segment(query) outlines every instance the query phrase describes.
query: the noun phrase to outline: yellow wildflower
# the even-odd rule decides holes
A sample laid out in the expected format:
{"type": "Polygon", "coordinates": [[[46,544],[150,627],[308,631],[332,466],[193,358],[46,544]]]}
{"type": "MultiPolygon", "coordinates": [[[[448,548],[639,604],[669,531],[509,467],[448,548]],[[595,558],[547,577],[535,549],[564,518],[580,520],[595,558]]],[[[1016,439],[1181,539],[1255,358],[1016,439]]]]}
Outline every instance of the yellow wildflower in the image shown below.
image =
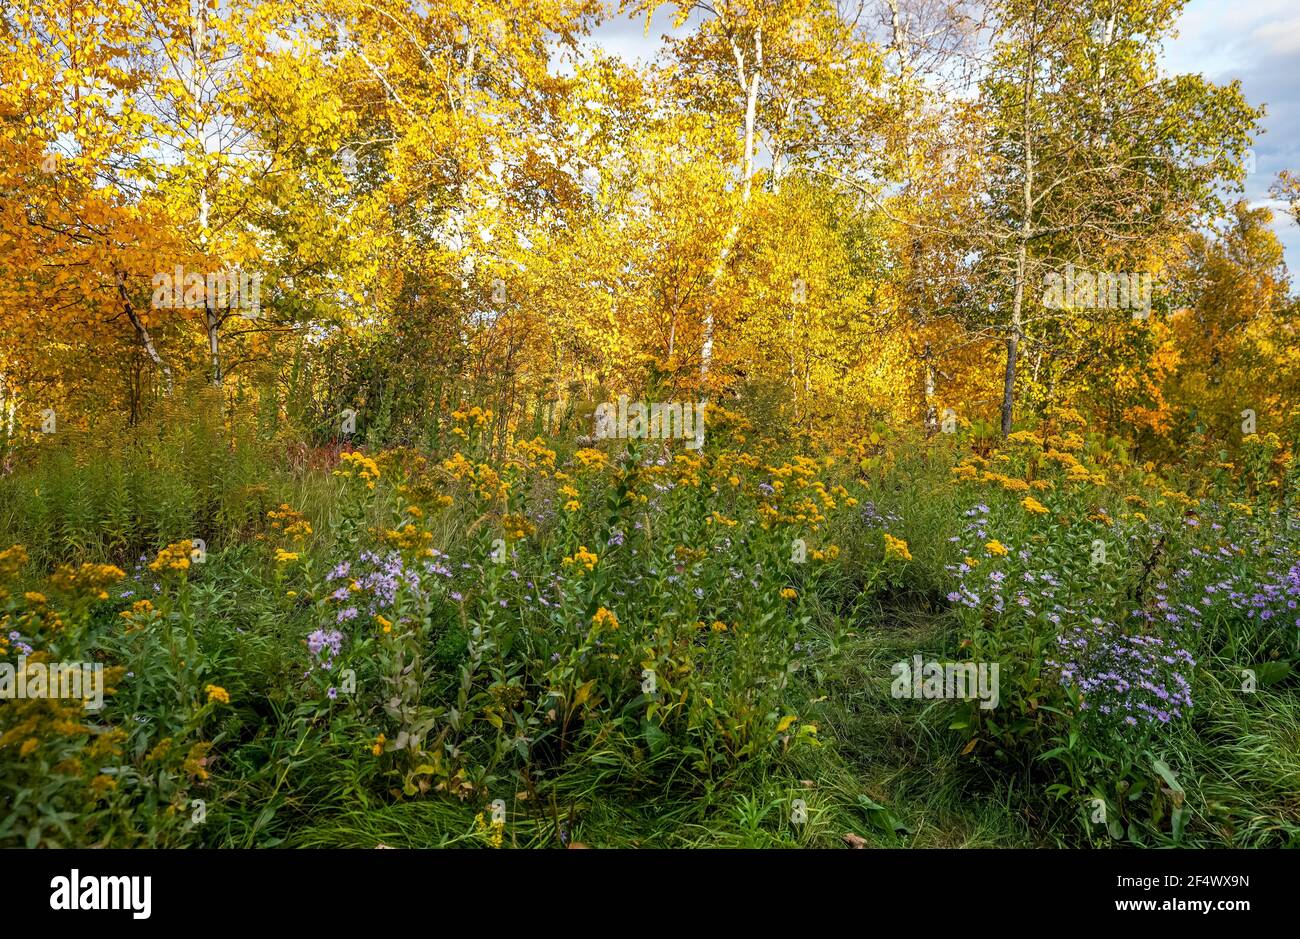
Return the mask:
{"type": "Polygon", "coordinates": [[[567,566],[572,566],[585,568],[588,572],[592,571],[598,562],[599,556],[587,550],[586,546],[580,546],[577,552],[574,555],[563,558],[563,563],[567,566]]]}
{"type": "Polygon", "coordinates": [[[1031,495],[1021,501],[1021,505],[1029,512],[1035,514],[1044,514],[1048,513],[1049,509],[1031,495]]]}
{"type": "Polygon", "coordinates": [[[169,545],[161,549],[154,561],[149,564],[149,569],[156,573],[167,571],[185,571],[190,567],[191,561],[190,557],[193,546],[191,540],[183,540],[169,545]]]}
{"type": "Polygon", "coordinates": [[[600,470],[607,464],[608,458],[604,452],[596,449],[588,448],[584,448],[575,452],[574,457],[581,465],[582,469],[591,469],[600,470]]]}
{"type": "Polygon", "coordinates": [[[28,554],[24,546],[16,544],[0,553],[0,579],[12,578],[27,562],[28,554]]]}
{"type": "Polygon", "coordinates": [[[885,548],[885,555],[886,559],[897,559],[907,561],[912,560],[908,544],[905,540],[897,538],[887,533],[883,533],[885,548]]]}
{"type": "Polygon", "coordinates": [[[514,541],[521,540],[535,533],[536,529],[532,522],[524,514],[508,514],[502,517],[502,527],[507,539],[514,541]]]}

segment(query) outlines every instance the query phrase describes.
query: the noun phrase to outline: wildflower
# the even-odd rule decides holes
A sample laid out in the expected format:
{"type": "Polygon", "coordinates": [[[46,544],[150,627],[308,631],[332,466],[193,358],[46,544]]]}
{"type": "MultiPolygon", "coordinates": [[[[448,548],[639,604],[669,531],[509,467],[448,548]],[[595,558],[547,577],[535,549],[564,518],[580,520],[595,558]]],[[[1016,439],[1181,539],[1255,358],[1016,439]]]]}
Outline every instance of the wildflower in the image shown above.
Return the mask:
{"type": "Polygon", "coordinates": [[[89,787],[94,798],[99,799],[104,797],[108,791],[115,789],[117,785],[117,780],[113,777],[103,773],[96,775],[91,782],[89,787]]]}
{"type": "Polygon", "coordinates": [[[1132,635],[1114,625],[1103,622],[1090,627],[1078,626],[1057,638],[1061,660],[1048,659],[1047,663],[1061,685],[1073,686],[1084,696],[1085,729],[1103,730],[1124,712],[1128,714],[1118,722],[1130,727],[1139,726],[1139,717],[1150,727],[1168,723],[1191,709],[1190,682],[1182,671],[1195,665],[1192,655],[1173,642],[1156,635],[1132,635]]]}
{"type": "Polygon", "coordinates": [[[154,561],[149,564],[149,570],[156,573],[168,571],[186,571],[191,565],[191,553],[193,546],[191,540],[185,540],[168,545],[160,551],[154,561]]]}
{"type": "Polygon", "coordinates": [[[433,538],[432,533],[418,528],[413,523],[407,523],[399,529],[387,530],[381,535],[384,541],[401,551],[412,552],[426,556],[433,556],[429,547],[433,538]]]}
{"type": "Polygon", "coordinates": [[[990,553],[999,556],[1006,556],[1009,550],[996,539],[986,543],[985,546],[990,553]]]}
{"type": "Polygon", "coordinates": [[[477,832],[486,838],[489,844],[496,849],[502,846],[504,835],[504,821],[495,819],[489,824],[484,819],[483,812],[478,812],[474,819],[477,832]]]}
{"type": "Polygon", "coordinates": [[[588,448],[584,448],[579,450],[574,454],[574,458],[578,461],[582,469],[601,470],[608,464],[608,459],[605,453],[599,450],[588,448]]]}
{"type": "Polygon", "coordinates": [[[308,636],[306,641],[309,653],[315,658],[321,657],[321,652],[326,652],[325,660],[321,663],[322,667],[328,669],[333,658],[339,654],[343,638],[342,633],[337,630],[331,630],[327,632],[321,629],[317,629],[308,636]]]}
{"type": "Polygon", "coordinates": [[[536,529],[530,520],[524,514],[508,514],[502,517],[502,528],[508,540],[514,541],[521,540],[535,533],[536,529]]]}
{"type": "Polygon", "coordinates": [[[1022,500],[1021,505],[1029,512],[1035,514],[1045,514],[1050,510],[1032,496],[1028,496],[1022,500]]]}
{"type": "Polygon", "coordinates": [[[798,594],[797,590],[788,587],[783,589],[780,591],[780,595],[783,599],[792,600],[797,598],[798,594]]]}
{"type": "Polygon", "coordinates": [[[209,683],[205,688],[208,703],[213,703],[230,704],[230,697],[226,689],[209,683]]]}
{"type": "Polygon", "coordinates": [[[374,618],[376,622],[381,628],[384,633],[390,633],[392,628],[392,622],[388,620],[380,614],[375,614],[374,618]]]}
{"type": "Polygon", "coordinates": [[[460,480],[468,477],[473,479],[474,467],[461,453],[457,452],[454,456],[443,461],[442,467],[456,479],[460,480]]]}
{"type": "Polygon", "coordinates": [[[598,555],[591,552],[584,546],[580,546],[574,555],[563,558],[564,565],[585,568],[587,572],[593,571],[599,559],[598,555]]]}
{"type": "Polygon", "coordinates": [[[24,546],[16,544],[0,553],[0,579],[12,578],[27,562],[28,554],[24,546]]]}
{"type": "Polygon", "coordinates": [[[173,738],[167,736],[147,752],[145,758],[146,762],[156,762],[160,761],[166,757],[173,743],[173,738]]]}
{"type": "Polygon", "coordinates": [[[294,562],[299,560],[299,553],[289,552],[276,548],[275,560],[277,564],[294,562]]]}
{"type": "MultiPolygon", "coordinates": [[[[71,593],[85,593],[99,600],[109,600],[109,595],[104,588],[122,579],[126,576],[122,570],[112,565],[88,563],[74,569],[69,566],[63,566],[52,576],[51,581],[58,589],[71,593]]],[[[189,558],[186,554],[183,559],[185,568],[189,566],[189,558]]],[[[189,545],[188,541],[180,544],[189,545]]]]}
{"type": "Polygon", "coordinates": [[[207,754],[212,746],[212,742],[198,742],[191,747],[182,765],[183,772],[200,780],[205,780],[210,776],[207,770],[208,760],[207,754]]]}
{"type": "Polygon", "coordinates": [[[905,540],[897,538],[887,533],[882,533],[885,546],[885,556],[886,560],[893,559],[908,561],[912,560],[908,544],[905,540]]]}
{"type": "Polygon", "coordinates": [[[601,606],[592,618],[592,626],[598,629],[607,628],[617,630],[620,624],[615,614],[603,606],[601,606]]]}
{"type": "Polygon", "coordinates": [[[548,470],[554,470],[556,455],[555,451],[547,449],[540,435],[532,440],[517,443],[516,447],[530,467],[539,469],[543,477],[548,476],[548,470]]]}
{"type": "Polygon", "coordinates": [[[346,478],[357,478],[365,482],[367,488],[371,490],[375,489],[375,481],[381,477],[380,469],[374,460],[365,456],[359,452],[342,452],[340,456],[340,468],[334,471],[334,475],[346,478]]]}

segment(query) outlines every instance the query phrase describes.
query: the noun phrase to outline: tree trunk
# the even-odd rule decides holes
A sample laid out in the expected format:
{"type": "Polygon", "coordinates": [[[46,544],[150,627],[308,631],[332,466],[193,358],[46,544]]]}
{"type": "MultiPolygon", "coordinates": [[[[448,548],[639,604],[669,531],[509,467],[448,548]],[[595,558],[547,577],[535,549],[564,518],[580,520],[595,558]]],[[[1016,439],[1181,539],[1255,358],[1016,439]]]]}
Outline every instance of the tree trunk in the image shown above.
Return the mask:
{"type": "Polygon", "coordinates": [[[211,383],[215,388],[220,388],[223,382],[223,374],[220,354],[219,337],[221,318],[218,313],[209,306],[205,311],[211,370],[211,383]]]}
{"type": "Polygon", "coordinates": [[[935,388],[935,371],[933,363],[933,352],[931,344],[927,339],[923,349],[925,414],[924,419],[925,435],[927,439],[933,438],[939,431],[937,410],[934,402],[935,388]]]}
{"type": "Polygon", "coordinates": [[[1028,262],[1028,244],[1033,232],[1031,217],[1033,209],[1034,156],[1030,109],[1032,103],[1037,44],[1037,6],[1030,20],[1029,46],[1026,53],[1026,75],[1022,100],[1022,135],[1024,151],[1022,170],[1022,201],[1011,318],[1006,343],[1006,360],[1001,417],[1001,433],[1004,438],[1010,434],[1013,420],[1015,382],[1019,347],[1023,326],[1023,304],[1028,262]]]}
{"type": "MultiPolygon", "coordinates": [[[[747,72],[743,50],[733,41],[732,48],[737,68],[737,79],[745,98],[742,205],[747,205],[751,195],[757,121],[757,100],[763,65],[762,34],[761,29],[755,32],[754,50],[755,56],[751,67],[747,72]]],[[[714,328],[714,318],[711,308],[705,314],[701,352],[701,383],[706,386],[711,366],[714,328]]],[[[740,227],[738,222],[731,227],[725,240],[711,287],[715,288],[723,274],[727,258],[740,227]]]]}
{"type": "MultiPolygon", "coordinates": [[[[1003,437],[1010,435],[1013,418],[1014,393],[1018,354],[1019,336],[1021,325],[1021,310],[1023,291],[1022,267],[1018,263],[1018,268],[1010,329],[1006,341],[1006,361],[1004,375],[1004,385],[1001,409],[1001,432],[1003,437]]],[[[1024,249],[1023,244],[1021,248],[1022,256],[1024,249]]]]}
{"type": "Polygon", "coordinates": [[[124,311],[135,330],[143,348],[150,359],[163,373],[166,393],[169,397],[174,389],[173,377],[170,368],[158,353],[147,327],[135,311],[126,290],[124,273],[118,271],[116,275],[118,293],[123,305],[124,311]]]}
{"type": "Polygon", "coordinates": [[[746,107],[744,123],[744,145],[743,192],[742,201],[746,203],[750,200],[754,167],[757,101],[760,73],[759,68],[755,67],[751,75],[746,92],[746,107]]]}

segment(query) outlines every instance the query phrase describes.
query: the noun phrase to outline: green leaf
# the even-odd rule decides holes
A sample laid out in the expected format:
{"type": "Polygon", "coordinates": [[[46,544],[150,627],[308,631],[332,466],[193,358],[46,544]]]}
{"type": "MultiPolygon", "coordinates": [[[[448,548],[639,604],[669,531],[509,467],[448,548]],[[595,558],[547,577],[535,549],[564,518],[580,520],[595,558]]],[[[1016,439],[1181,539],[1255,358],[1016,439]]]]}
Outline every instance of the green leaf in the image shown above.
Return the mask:
{"type": "Polygon", "coordinates": [[[642,734],[652,754],[660,754],[669,741],[669,737],[657,724],[649,720],[642,720],[642,734]]]}
{"type": "Polygon", "coordinates": [[[1267,687],[1278,683],[1285,679],[1291,672],[1291,663],[1279,660],[1266,662],[1252,666],[1255,673],[1258,687],[1267,687]]]}
{"type": "Polygon", "coordinates": [[[1178,782],[1175,775],[1169,766],[1163,760],[1155,759],[1152,764],[1153,768],[1173,791],[1178,792],[1184,791],[1178,782]]]}
{"type": "Polygon", "coordinates": [[[859,805],[863,808],[869,820],[874,824],[886,831],[893,834],[912,834],[912,830],[894,815],[890,810],[864,795],[860,794],[858,798],[859,805]]]}

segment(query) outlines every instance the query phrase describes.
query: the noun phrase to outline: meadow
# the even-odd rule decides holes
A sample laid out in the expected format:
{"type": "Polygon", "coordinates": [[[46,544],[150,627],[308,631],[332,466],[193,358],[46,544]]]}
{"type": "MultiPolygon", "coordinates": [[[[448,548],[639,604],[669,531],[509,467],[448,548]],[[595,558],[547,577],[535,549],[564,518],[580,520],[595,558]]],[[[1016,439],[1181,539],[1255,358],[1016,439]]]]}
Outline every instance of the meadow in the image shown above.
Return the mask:
{"type": "Polygon", "coordinates": [[[1300,708],[1296,688],[1300,548],[1293,502],[1300,465],[1274,435],[1248,437],[1240,459],[1186,478],[1157,474],[1062,410],[1005,440],[974,427],[927,441],[879,429],[840,453],[800,453],[739,411],[709,404],[707,445],[697,451],[666,440],[608,440],[591,447],[503,426],[490,411],[471,406],[446,415],[442,440],[423,447],[296,446],[202,391],[183,408],[133,429],[48,438],[0,483],[5,660],[102,662],[110,691],[98,712],[56,699],[9,700],[0,709],[1,844],[31,846],[944,846],[1295,846],[1300,832],[1300,708]],[[998,704],[896,694],[896,662],[999,663],[998,704]]]}
{"type": "Polygon", "coordinates": [[[1300,205],[1290,99],[1298,23],[1267,6],[1222,15],[1197,0],[8,0],[0,5],[0,847],[373,848],[1268,848],[1300,846],[1300,308],[1287,263],[1300,205]]]}

